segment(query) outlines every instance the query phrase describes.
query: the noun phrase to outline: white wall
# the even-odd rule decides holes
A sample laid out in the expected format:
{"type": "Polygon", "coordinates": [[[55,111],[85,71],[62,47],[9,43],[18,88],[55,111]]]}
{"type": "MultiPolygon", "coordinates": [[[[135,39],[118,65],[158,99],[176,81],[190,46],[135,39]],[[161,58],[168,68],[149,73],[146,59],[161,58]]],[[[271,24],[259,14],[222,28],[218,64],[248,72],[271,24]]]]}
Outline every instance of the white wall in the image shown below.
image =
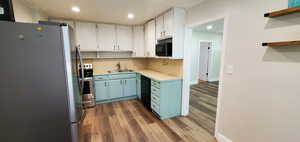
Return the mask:
{"type": "Polygon", "coordinates": [[[192,25],[197,23],[228,14],[228,21],[225,21],[228,25],[227,33],[225,33],[225,65],[233,65],[234,71],[232,75],[224,73],[222,78],[223,86],[221,97],[221,112],[218,132],[235,142],[292,142],[300,140],[300,136],[298,132],[300,129],[300,115],[299,111],[300,105],[300,47],[284,48],[261,47],[261,43],[267,41],[300,40],[300,15],[299,13],[274,19],[264,18],[263,14],[270,11],[287,8],[287,4],[288,0],[209,0],[201,4],[188,10],[188,25],[192,25]]]}
{"type": "Polygon", "coordinates": [[[40,20],[46,20],[48,19],[47,15],[42,12],[39,10],[31,8],[23,2],[20,0],[13,0],[13,6],[15,18],[17,22],[32,23],[36,23],[40,20]]]}
{"type": "Polygon", "coordinates": [[[208,81],[218,81],[219,79],[220,70],[221,62],[221,50],[223,38],[223,34],[219,33],[212,33],[206,32],[208,33],[202,32],[200,32],[193,30],[192,37],[193,37],[192,42],[192,54],[191,58],[192,63],[191,68],[191,83],[194,84],[198,82],[199,78],[199,70],[200,64],[199,66],[200,48],[200,41],[212,41],[213,43],[212,48],[210,61],[209,72],[208,81]]]}

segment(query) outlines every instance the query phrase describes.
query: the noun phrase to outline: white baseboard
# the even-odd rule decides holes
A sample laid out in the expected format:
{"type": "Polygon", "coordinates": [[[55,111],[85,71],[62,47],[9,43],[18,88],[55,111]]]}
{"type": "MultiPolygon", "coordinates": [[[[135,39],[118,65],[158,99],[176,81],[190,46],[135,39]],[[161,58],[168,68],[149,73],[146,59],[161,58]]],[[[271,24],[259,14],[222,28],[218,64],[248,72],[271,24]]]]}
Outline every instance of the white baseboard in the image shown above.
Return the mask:
{"type": "Polygon", "coordinates": [[[218,134],[217,132],[216,137],[218,141],[219,142],[234,142],[223,135],[219,133],[218,134]]]}
{"type": "Polygon", "coordinates": [[[209,82],[215,82],[220,80],[217,78],[212,78],[214,79],[209,79],[209,82]]]}

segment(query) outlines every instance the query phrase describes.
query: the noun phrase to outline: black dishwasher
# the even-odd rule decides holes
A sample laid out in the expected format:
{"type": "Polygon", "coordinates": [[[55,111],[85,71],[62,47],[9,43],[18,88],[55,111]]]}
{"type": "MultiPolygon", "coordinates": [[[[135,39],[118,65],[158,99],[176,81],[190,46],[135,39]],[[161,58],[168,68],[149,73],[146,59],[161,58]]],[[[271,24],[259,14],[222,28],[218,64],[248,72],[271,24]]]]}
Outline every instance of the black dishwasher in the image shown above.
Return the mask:
{"type": "Polygon", "coordinates": [[[151,110],[151,79],[148,78],[144,76],[141,76],[141,98],[142,102],[147,109],[151,110]]]}

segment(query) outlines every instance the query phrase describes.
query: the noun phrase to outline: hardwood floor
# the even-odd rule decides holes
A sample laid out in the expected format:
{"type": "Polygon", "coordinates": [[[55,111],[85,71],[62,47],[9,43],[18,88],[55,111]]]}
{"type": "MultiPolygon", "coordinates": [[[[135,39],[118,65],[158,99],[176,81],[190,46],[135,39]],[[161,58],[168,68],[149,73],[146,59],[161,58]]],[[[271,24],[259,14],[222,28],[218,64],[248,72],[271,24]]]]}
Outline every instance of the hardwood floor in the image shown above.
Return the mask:
{"type": "Polygon", "coordinates": [[[200,126],[207,131],[212,135],[214,135],[215,128],[216,114],[217,106],[218,86],[218,82],[200,82],[199,84],[191,86],[191,90],[190,107],[191,113],[193,116],[193,110],[199,114],[196,117],[201,121],[197,121],[198,125],[200,126]]]}
{"type": "Polygon", "coordinates": [[[213,136],[205,130],[205,129],[199,121],[203,121],[202,114],[203,112],[196,107],[191,105],[190,115],[186,117],[178,117],[166,120],[160,120],[152,113],[145,109],[143,105],[137,100],[130,100],[128,101],[124,101],[105,104],[98,105],[94,108],[87,110],[87,115],[81,126],[81,132],[80,134],[81,142],[180,142],[217,142],[213,136]]]}

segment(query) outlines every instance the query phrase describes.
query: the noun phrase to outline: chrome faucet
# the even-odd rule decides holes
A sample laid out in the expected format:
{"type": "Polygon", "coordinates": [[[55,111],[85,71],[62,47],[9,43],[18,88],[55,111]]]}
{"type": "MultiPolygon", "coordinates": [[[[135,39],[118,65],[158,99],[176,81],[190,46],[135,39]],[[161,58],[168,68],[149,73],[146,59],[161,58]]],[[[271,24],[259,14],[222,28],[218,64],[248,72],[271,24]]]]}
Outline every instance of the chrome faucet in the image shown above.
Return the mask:
{"type": "Polygon", "coordinates": [[[117,67],[117,71],[121,71],[121,63],[120,62],[116,65],[117,67]]]}

